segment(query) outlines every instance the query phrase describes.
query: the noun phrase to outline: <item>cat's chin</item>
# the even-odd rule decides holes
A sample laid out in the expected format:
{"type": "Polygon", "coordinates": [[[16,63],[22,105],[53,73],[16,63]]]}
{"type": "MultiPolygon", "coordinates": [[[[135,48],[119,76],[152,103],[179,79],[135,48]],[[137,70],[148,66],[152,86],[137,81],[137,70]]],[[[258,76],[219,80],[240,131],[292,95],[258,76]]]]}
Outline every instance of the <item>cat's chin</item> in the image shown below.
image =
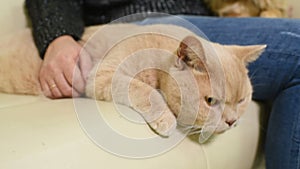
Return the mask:
{"type": "Polygon", "coordinates": [[[213,133],[216,134],[222,134],[226,132],[227,131],[229,130],[227,128],[226,130],[222,130],[218,131],[217,130],[213,133]]]}
{"type": "Polygon", "coordinates": [[[232,128],[229,127],[220,127],[216,128],[216,129],[214,133],[217,134],[221,134],[229,130],[230,129],[232,128]]]}

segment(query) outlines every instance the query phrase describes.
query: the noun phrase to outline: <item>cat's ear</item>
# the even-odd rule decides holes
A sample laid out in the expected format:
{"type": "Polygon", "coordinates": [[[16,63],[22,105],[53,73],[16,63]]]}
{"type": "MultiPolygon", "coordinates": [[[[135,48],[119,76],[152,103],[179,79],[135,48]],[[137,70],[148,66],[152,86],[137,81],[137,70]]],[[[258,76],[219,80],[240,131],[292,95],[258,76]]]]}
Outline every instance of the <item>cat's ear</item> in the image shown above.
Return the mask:
{"type": "Polygon", "coordinates": [[[239,58],[246,63],[245,64],[255,61],[264,51],[267,46],[268,45],[251,45],[249,46],[234,46],[232,49],[232,50],[238,58],[239,58]]]}
{"type": "Polygon", "coordinates": [[[200,41],[196,37],[192,36],[186,36],[181,42],[177,50],[177,55],[178,57],[177,64],[181,65],[180,64],[181,62],[185,62],[185,64],[201,72],[205,71],[205,66],[204,64],[206,61],[204,49],[200,41]]]}

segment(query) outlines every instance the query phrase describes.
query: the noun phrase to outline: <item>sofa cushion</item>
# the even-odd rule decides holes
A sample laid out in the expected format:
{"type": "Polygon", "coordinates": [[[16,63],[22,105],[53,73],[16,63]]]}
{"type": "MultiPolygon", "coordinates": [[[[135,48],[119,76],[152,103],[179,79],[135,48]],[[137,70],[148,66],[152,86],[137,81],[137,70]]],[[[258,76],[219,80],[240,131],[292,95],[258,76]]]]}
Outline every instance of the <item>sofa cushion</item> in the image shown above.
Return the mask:
{"type": "MultiPolygon", "coordinates": [[[[90,139],[80,124],[75,109],[73,99],[50,100],[40,96],[24,96],[0,94],[0,133],[1,137],[0,142],[0,168],[10,169],[25,168],[35,169],[46,168],[51,168],[61,169],[70,168],[74,169],[91,168],[109,168],[113,169],[118,168],[143,169],[164,168],[181,169],[185,168],[190,169],[200,169],[198,168],[213,169],[227,168],[234,169],[243,169],[252,167],[258,145],[259,131],[259,108],[257,104],[252,102],[247,112],[242,118],[239,125],[231,130],[212,138],[206,144],[200,144],[189,138],[185,138],[169,150],[161,154],[146,158],[130,158],[122,157],[96,144],[90,139]]],[[[101,113],[105,119],[115,130],[129,137],[151,137],[156,136],[148,127],[146,124],[139,124],[131,122],[118,113],[112,103],[102,102],[97,101],[96,104],[101,109],[101,113]]],[[[130,109],[121,106],[121,108],[134,114],[135,112],[130,109]]],[[[88,99],[81,99],[85,102],[90,103],[95,101],[88,99]]],[[[112,144],[119,140],[111,140],[112,144]]],[[[132,151],[137,151],[133,146],[132,151]]],[[[148,147],[152,150],[156,147],[148,147]]]]}

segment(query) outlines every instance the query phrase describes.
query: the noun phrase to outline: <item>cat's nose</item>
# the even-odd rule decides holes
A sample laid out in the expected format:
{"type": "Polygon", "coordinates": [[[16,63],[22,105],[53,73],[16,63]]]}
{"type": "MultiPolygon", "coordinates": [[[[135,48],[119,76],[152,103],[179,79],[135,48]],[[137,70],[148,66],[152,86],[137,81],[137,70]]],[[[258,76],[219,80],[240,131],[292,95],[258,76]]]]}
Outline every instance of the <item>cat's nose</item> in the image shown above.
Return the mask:
{"type": "Polygon", "coordinates": [[[225,121],[229,126],[230,127],[237,121],[235,120],[229,120],[225,121]]]}

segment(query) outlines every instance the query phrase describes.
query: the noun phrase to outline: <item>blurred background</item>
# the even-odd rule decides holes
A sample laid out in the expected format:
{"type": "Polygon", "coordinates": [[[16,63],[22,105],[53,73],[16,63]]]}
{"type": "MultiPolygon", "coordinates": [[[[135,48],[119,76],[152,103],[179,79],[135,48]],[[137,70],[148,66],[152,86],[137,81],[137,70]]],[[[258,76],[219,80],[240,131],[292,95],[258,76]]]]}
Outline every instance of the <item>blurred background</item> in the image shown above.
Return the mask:
{"type": "Polygon", "coordinates": [[[287,0],[289,11],[290,9],[291,17],[296,18],[300,18],[300,1],[298,0],[287,0]]]}
{"type": "MultiPolygon", "coordinates": [[[[20,30],[25,28],[27,24],[25,19],[24,10],[24,1],[26,0],[12,0],[14,1],[8,0],[1,0],[0,5],[0,9],[1,13],[0,18],[0,23],[5,23],[5,25],[1,25],[0,28],[0,35],[1,37],[9,33],[20,30]]],[[[286,4],[284,8],[286,9],[286,17],[291,18],[300,18],[300,1],[298,0],[276,0],[279,1],[284,1],[286,4]]],[[[263,2],[260,0],[256,1],[259,2],[263,2]]],[[[211,2],[211,0],[206,1],[211,2]]]]}

